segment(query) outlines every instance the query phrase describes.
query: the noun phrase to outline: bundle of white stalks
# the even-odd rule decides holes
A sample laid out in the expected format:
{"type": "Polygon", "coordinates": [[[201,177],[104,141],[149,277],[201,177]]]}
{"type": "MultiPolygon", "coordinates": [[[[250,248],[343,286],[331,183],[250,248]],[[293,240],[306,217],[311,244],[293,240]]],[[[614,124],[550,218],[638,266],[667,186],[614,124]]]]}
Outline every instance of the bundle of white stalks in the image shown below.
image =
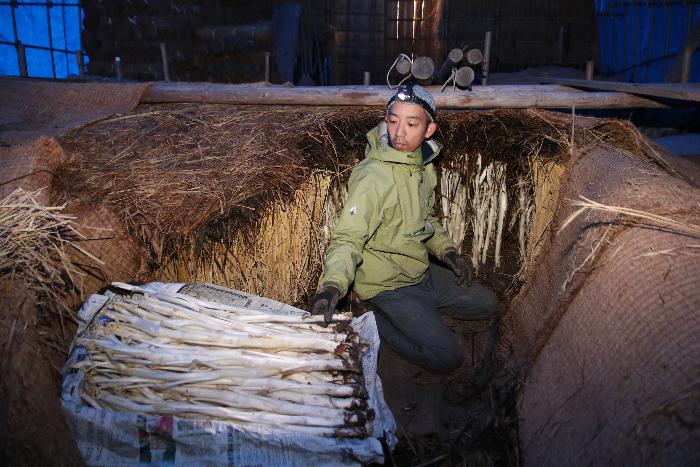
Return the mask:
{"type": "MultiPolygon", "coordinates": [[[[447,168],[443,168],[441,175],[441,191],[442,195],[441,199],[443,218],[443,227],[446,229],[456,245],[461,246],[464,240],[469,221],[469,217],[467,211],[468,189],[462,181],[462,177],[458,171],[447,168]]],[[[464,165],[467,165],[468,156],[464,155],[464,165]]]]}
{"type": "Polygon", "coordinates": [[[493,243],[494,264],[497,268],[500,264],[500,252],[504,221],[507,208],[507,195],[505,182],[506,170],[506,165],[502,163],[491,162],[482,171],[482,161],[480,153],[477,157],[477,168],[476,175],[472,183],[472,193],[471,202],[473,215],[472,224],[473,235],[472,240],[472,262],[478,274],[480,266],[486,263],[489,248],[493,243]]]}
{"type": "Polygon", "coordinates": [[[520,256],[524,260],[528,257],[527,242],[528,233],[531,227],[534,210],[534,206],[532,201],[532,197],[530,193],[532,189],[532,185],[525,176],[519,176],[517,184],[518,190],[518,206],[511,219],[511,228],[517,220],[518,226],[519,252],[520,256]]]}
{"type": "Polygon", "coordinates": [[[368,408],[367,395],[362,376],[360,356],[363,346],[349,324],[350,314],[336,314],[333,327],[324,327],[323,316],[276,315],[257,310],[220,304],[173,292],[156,292],[122,283],[112,283],[114,287],[127,291],[131,295],[116,295],[105,305],[89,330],[77,343],[87,349],[88,357],[74,366],[86,371],[81,394],[84,401],[96,408],[149,414],[176,414],[180,417],[215,419],[238,424],[283,429],[324,436],[347,437],[367,437],[367,423],[374,418],[374,411],[368,408]]]}

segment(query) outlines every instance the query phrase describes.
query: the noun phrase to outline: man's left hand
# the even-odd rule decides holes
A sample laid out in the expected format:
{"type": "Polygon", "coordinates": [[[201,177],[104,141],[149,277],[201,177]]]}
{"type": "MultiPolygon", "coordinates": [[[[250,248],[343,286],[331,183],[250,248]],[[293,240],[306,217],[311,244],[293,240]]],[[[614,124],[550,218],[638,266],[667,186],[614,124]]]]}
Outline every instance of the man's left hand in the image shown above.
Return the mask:
{"type": "Polygon", "coordinates": [[[472,280],[472,275],[470,265],[470,261],[465,257],[459,254],[456,250],[450,249],[445,254],[442,260],[455,274],[456,276],[455,282],[459,285],[465,284],[467,286],[471,286],[472,280]]]}

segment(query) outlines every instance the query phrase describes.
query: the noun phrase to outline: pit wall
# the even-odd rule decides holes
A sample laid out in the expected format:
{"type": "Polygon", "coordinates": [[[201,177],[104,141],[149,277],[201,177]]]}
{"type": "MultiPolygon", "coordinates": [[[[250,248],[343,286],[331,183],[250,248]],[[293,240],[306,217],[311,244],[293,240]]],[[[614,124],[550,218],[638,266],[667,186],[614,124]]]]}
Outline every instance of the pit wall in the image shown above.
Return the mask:
{"type": "Polygon", "coordinates": [[[655,165],[619,151],[599,147],[573,156],[563,176],[557,213],[527,282],[513,301],[505,322],[505,337],[512,350],[507,363],[524,381],[519,406],[521,445],[524,465],[698,465],[700,434],[700,342],[697,337],[700,330],[700,241],[697,227],[700,223],[700,190],[658,169],[655,165]],[[621,206],[665,216],[689,226],[681,229],[660,228],[614,213],[587,210],[561,230],[568,217],[579,208],[573,204],[582,196],[606,205],[621,206]]]}
{"type": "MultiPolygon", "coordinates": [[[[85,463],[68,428],[59,401],[60,385],[56,370],[64,363],[67,346],[73,336],[74,324],[57,316],[46,317],[38,305],[38,298],[21,279],[8,274],[0,280],[0,367],[0,465],[33,465],[79,466],[85,463]]],[[[123,85],[96,83],[65,83],[0,77],[0,100],[3,110],[0,114],[0,198],[4,198],[18,188],[34,193],[34,199],[43,206],[56,206],[68,201],[50,190],[56,168],[65,162],[66,156],[56,138],[66,131],[115,114],[129,111],[135,107],[146,84],[123,85]]],[[[75,217],[74,223],[86,237],[79,244],[87,252],[102,259],[104,264],[88,261],[84,254],[71,257],[86,268],[87,274],[77,279],[75,285],[86,294],[96,291],[111,279],[137,280],[146,265],[145,253],[117,216],[104,207],[96,208],[80,200],[72,200],[64,213],[75,217]]],[[[75,294],[72,306],[77,307],[83,298],[75,294]]]]}
{"type": "MultiPolygon", "coordinates": [[[[635,223],[611,224],[615,216],[586,212],[557,234],[568,215],[578,209],[571,203],[581,195],[606,204],[635,208],[663,215],[697,226],[700,222],[700,194],[686,182],[622,151],[598,146],[592,151],[574,155],[565,167],[557,211],[530,272],[505,321],[505,337],[514,352],[508,358],[509,366],[526,379],[519,406],[521,443],[525,465],[645,464],[698,465],[698,426],[700,350],[697,338],[700,319],[698,237],[642,227],[635,223]]],[[[54,139],[37,140],[40,135],[56,136],[68,129],[132,108],[142,88],[65,83],[58,94],[46,82],[29,92],[28,81],[3,80],[0,93],[8,111],[0,116],[4,191],[21,185],[30,190],[51,184],[50,174],[64,156],[54,139]]],[[[68,211],[77,216],[76,224],[94,228],[82,246],[106,262],[94,270],[83,290],[88,294],[113,279],[142,281],[148,265],[144,250],[112,213],[78,201],[68,211]]],[[[4,416],[0,421],[1,432],[16,433],[16,426],[36,427],[38,431],[19,434],[1,445],[5,455],[21,447],[38,458],[54,459],[57,448],[73,442],[64,430],[44,427],[42,420],[61,417],[56,406],[18,424],[4,416]]],[[[4,319],[5,329],[30,330],[37,339],[20,338],[17,330],[0,337],[8,355],[30,355],[34,343],[43,341],[33,326],[8,314],[4,319]]],[[[315,213],[300,219],[299,231],[309,222],[317,223],[326,216],[314,202],[305,205],[315,213]]],[[[42,399],[50,391],[33,384],[22,386],[23,394],[42,399]]],[[[49,375],[49,362],[36,360],[32,364],[49,375]]],[[[0,390],[14,390],[15,378],[7,378],[0,390]]],[[[13,402],[10,410],[20,414],[23,404],[13,402]]],[[[47,204],[54,205],[63,200],[46,196],[47,204]]],[[[4,304],[7,309],[18,300],[12,299],[4,304]]]]}

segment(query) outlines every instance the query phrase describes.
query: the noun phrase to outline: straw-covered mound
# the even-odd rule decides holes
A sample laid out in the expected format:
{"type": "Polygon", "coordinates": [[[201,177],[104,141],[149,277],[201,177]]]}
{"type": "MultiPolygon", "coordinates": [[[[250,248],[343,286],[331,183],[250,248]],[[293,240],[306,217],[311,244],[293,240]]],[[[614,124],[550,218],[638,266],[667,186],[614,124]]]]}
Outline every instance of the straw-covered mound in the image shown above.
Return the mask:
{"type": "MultiPolygon", "coordinates": [[[[698,291],[690,284],[698,278],[698,192],[628,124],[536,110],[505,110],[490,112],[442,112],[439,138],[446,144],[438,164],[440,197],[436,206],[446,228],[478,270],[480,278],[498,291],[506,312],[498,354],[487,362],[498,364],[467,397],[482,403],[477,415],[424,450],[414,451],[406,457],[473,463],[489,460],[511,466],[520,458],[533,465],[577,458],[581,462],[644,459],[673,451],[682,464],[689,459],[689,442],[697,436],[697,371],[698,291]],[[568,219],[581,195],[602,205],[585,205],[577,217],[568,219]],[[634,399],[643,379],[662,382],[646,385],[643,400],[634,399]],[[620,444],[614,433],[638,433],[620,444]],[[669,359],[651,359],[653,349],[669,359]],[[646,446],[635,455],[631,446],[646,446]]],[[[314,108],[175,104],[142,107],[71,131],[57,141],[61,154],[47,182],[46,206],[63,206],[84,238],[73,239],[83,252],[70,255],[87,274],[80,290],[90,293],[110,280],[215,282],[305,307],[322,271],[322,260],[352,166],[364,156],[365,134],[382,118],[382,110],[361,108],[314,108]]]]}
{"type": "MultiPolygon", "coordinates": [[[[134,113],[110,119],[68,133],[60,142],[70,162],[57,169],[54,188],[58,201],[78,198],[90,207],[106,207],[118,215],[147,252],[152,278],[188,281],[211,281],[302,305],[319,277],[323,251],[342,199],[350,168],[363,157],[365,133],[381,119],[382,112],[365,109],[296,108],[207,105],[140,106],[134,113]]],[[[440,120],[441,136],[445,146],[441,160],[443,197],[439,207],[454,238],[472,253],[475,265],[488,263],[493,270],[496,242],[512,244],[498,247],[510,255],[509,274],[520,267],[520,257],[537,242],[526,243],[531,233],[539,238],[551,212],[532,226],[538,212],[546,211],[547,197],[555,194],[563,158],[569,154],[569,122],[555,114],[543,112],[500,111],[492,113],[445,113],[440,120]]],[[[607,136],[605,131],[587,130],[577,136],[579,143],[607,136]]]]}

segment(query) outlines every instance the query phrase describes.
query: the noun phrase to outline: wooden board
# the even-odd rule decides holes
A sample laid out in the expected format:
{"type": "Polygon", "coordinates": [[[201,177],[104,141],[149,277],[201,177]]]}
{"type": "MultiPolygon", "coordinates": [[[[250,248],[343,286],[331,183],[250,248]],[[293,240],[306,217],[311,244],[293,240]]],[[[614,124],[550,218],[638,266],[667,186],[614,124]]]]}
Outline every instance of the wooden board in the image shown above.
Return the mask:
{"type": "Polygon", "coordinates": [[[696,83],[631,83],[607,81],[555,78],[540,78],[541,82],[588,89],[596,89],[618,91],[638,95],[667,98],[695,102],[700,102],[700,84],[696,83]]]}
{"type": "MultiPolygon", "coordinates": [[[[289,87],[233,85],[209,83],[176,83],[156,82],[142,96],[143,103],[156,103],[181,102],[274,105],[347,106],[384,106],[393,92],[385,86],[367,86],[289,87]]],[[[615,92],[583,92],[556,85],[494,85],[490,86],[475,86],[472,91],[448,90],[441,93],[439,87],[429,87],[440,108],[460,109],[505,107],[510,108],[569,108],[573,105],[578,109],[631,108],[640,107],[660,108],[666,105],[641,97],[615,92]]]]}

